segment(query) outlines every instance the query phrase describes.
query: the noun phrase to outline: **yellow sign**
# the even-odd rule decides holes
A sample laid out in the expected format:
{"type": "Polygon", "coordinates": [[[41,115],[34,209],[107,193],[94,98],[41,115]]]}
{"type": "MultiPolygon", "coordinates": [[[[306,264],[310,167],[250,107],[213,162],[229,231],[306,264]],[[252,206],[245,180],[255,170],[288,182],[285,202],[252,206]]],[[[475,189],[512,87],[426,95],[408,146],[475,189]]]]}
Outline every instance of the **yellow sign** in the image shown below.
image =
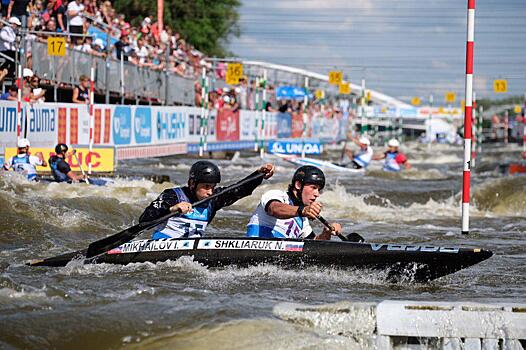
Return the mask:
{"type": "Polygon", "coordinates": [[[456,99],[456,94],[453,92],[449,92],[451,91],[447,92],[446,91],[445,98],[446,103],[454,103],[456,99]]]}
{"type": "Polygon", "coordinates": [[[226,77],[226,83],[230,85],[235,85],[239,83],[239,81],[243,76],[243,65],[240,63],[229,63],[227,68],[226,77]]]}
{"type": "Polygon", "coordinates": [[[367,102],[371,101],[371,91],[369,90],[367,90],[366,96],[366,100],[367,102]]]}
{"type": "Polygon", "coordinates": [[[343,79],[343,75],[342,71],[330,71],[329,74],[329,83],[334,85],[338,85],[342,83],[343,79]]]}
{"type": "Polygon", "coordinates": [[[514,107],[514,111],[517,115],[518,114],[522,112],[522,109],[520,105],[515,105],[514,107]]]}
{"type": "Polygon", "coordinates": [[[461,101],[461,110],[464,111],[465,109],[465,101],[463,98],[461,101]]]}
{"type": "Polygon", "coordinates": [[[47,40],[47,51],[49,56],[65,56],[66,54],[66,38],[64,37],[49,37],[47,40]]]}
{"type": "Polygon", "coordinates": [[[443,107],[439,107],[438,112],[440,114],[445,114],[445,111],[443,107]]]}
{"type": "MultiPolygon", "coordinates": [[[[92,172],[114,172],[114,148],[94,148],[90,155],[88,148],[77,148],[77,155],[79,162],[78,164],[73,154],[66,157],[66,161],[70,166],[72,170],[80,174],[81,170],[79,164],[83,167],[84,171],[87,171],[88,164],[91,160],[92,168],[92,172]]],[[[50,156],[56,154],[53,148],[35,148],[31,147],[30,150],[31,155],[36,155],[41,152],[45,161],[48,162],[50,156]]],[[[7,160],[18,153],[16,148],[9,148],[5,147],[5,159],[7,160]]],[[[37,167],[37,172],[50,172],[49,163],[48,167],[37,167]]]]}
{"type": "Polygon", "coordinates": [[[322,90],[319,89],[315,91],[315,95],[318,100],[319,98],[319,100],[324,98],[325,96],[325,92],[322,90]]]}
{"type": "Polygon", "coordinates": [[[340,94],[344,94],[348,95],[352,92],[351,91],[350,83],[343,82],[339,84],[339,92],[340,94]]]}
{"type": "Polygon", "coordinates": [[[494,80],[493,85],[495,94],[496,93],[506,93],[508,89],[507,84],[507,80],[501,79],[497,79],[499,80],[494,80]]]}
{"type": "Polygon", "coordinates": [[[421,99],[418,97],[413,97],[411,101],[411,104],[415,106],[419,106],[421,103],[421,99]]]}

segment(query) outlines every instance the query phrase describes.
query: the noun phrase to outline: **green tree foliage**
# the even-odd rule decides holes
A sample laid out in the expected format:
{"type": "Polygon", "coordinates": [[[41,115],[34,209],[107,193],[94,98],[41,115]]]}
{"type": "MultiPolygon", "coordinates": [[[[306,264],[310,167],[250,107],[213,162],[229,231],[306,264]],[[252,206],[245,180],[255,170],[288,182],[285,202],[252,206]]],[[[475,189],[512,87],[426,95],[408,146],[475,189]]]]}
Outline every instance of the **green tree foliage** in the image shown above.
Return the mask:
{"type": "MultiPolygon", "coordinates": [[[[223,57],[229,54],[225,47],[230,37],[239,37],[240,31],[238,24],[240,0],[164,0],[164,24],[176,31],[191,44],[208,55],[223,57]]],[[[131,19],[132,25],[139,25],[144,17],[149,16],[155,19],[157,15],[157,1],[123,0],[116,0],[113,5],[117,12],[125,14],[127,19],[131,19]]]]}

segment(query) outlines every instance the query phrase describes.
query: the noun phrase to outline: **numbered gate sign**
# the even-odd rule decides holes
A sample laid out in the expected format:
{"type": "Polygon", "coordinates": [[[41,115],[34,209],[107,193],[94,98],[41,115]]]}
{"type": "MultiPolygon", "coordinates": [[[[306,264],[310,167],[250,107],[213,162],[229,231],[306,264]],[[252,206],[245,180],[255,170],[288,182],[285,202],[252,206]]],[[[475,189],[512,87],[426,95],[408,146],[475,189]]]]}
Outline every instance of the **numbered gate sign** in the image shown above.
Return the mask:
{"type": "Polygon", "coordinates": [[[501,79],[496,79],[498,80],[494,80],[493,86],[494,88],[494,92],[497,93],[506,93],[508,89],[507,86],[507,80],[501,79]]]}
{"type": "Polygon", "coordinates": [[[515,105],[514,107],[514,111],[516,114],[520,114],[522,111],[522,109],[520,105],[515,105]]]}
{"type": "Polygon", "coordinates": [[[352,92],[351,91],[350,83],[342,83],[340,84],[339,85],[339,92],[340,94],[344,94],[348,95],[352,92]]]}
{"type": "Polygon", "coordinates": [[[324,98],[325,94],[326,93],[322,90],[316,90],[315,93],[316,98],[320,100],[324,98]]]}
{"type": "Polygon", "coordinates": [[[329,83],[334,85],[338,85],[342,83],[343,79],[343,75],[342,71],[330,71],[329,74],[329,83]]]}
{"type": "Polygon", "coordinates": [[[419,106],[421,103],[421,99],[418,97],[413,97],[411,101],[411,104],[415,106],[419,106]]]}
{"type": "Polygon", "coordinates": [[[227,68],[226,81],[227,84],[232,85],[238,84],[243,75],[243,65],[240,63],[229,63],[227,68]]]}
{"type": "Polygon", "coordinates": [[[446,104],[447,103],[454,103],[456,99],[456,96],[454,92],[446,92],[445,97],[446,104]]]}
{"type": "Polygon", "coordinates": [[[65,56],[66,54],[66,38],[64,37],[49,37],[47,40],[47,47],[48,55],[51,56],[65,56]]]}

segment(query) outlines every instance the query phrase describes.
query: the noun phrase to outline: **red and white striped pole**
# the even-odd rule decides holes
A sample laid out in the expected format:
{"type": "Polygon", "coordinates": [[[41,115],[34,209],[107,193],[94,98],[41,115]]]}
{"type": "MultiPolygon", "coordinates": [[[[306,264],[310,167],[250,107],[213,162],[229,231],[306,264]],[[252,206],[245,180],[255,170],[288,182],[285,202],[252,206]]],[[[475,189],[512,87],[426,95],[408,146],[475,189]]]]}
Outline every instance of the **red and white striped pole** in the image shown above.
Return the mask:
{"type": "Polygon", "coordinates": [[[18,87],[17,100],[17,142],[20,138],[21,136],[21,132],[22,110],[22,96],[23,84],[22,69],[22,65],[18,64],[17,70],[18,76],[17,83],[18,87]]]}
{"type": "Polygon", "coordinates": [[[90,120],[89,133],[89,153],[87,157],[88,167],[88,174],[92,175],[91,174],[92,169],[91,156],[93,150],[94,128],[94,85],[95,71],[95,67],[91,67],[90,78],[90,83],[89,106],[89,116],[90,120]]]}
{"type": "Polygon", "coordinates": [[[472,104],[473,98],[472,94],[473,86],[473,70],[474,48],[474,38],[475,0],[468,0],[467,31],[466,62],[465,96],[464,138],[464,155],[463,178],[462,215],[462,234],[469,234],[469,217],[470,195],[470,171],[472,127],[472,104]]]}

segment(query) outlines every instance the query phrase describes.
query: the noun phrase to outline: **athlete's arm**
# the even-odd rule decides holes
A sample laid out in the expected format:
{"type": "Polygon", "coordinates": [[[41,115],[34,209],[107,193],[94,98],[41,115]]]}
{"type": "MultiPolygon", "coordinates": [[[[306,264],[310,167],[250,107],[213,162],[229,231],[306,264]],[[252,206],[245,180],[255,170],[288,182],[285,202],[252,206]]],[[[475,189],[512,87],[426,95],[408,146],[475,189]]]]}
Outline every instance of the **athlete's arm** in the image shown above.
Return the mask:
{"type": "MultiPolygon", "coordinates": [[[[257,178],[239,187],[229,191],[212,202],[216,211],[224,207],[231,205],[240,199],[245,197],[251,195],[254,190],[263,182],[263,178],[257,178]]],[[[238,183],[244,181],[249,178],[256,176],[257,174],[264,173],[266,179],[270,178],[274,172],[274,166],[271,164],[266,164],[256,171],[245,178],[239,181],[238,183]]],[[[217,193],[225,189],[224,187],[214,189],[214,193],[217,193]]]]}
{"type": "Polygon", "coordinates": [[[315,202],[305,207],[295,206],[281,202],[276,199],[268,202],[265,209],[268,214],[279,219],[287,219],[300,216],[307,217],[312,219],[316,219],[320,212],[322,207],[321,203],[315,202]]]}
{"type": "Polygon", "coordinates": [[[373,155],[372,160],[380,160],[385,159],[386,155],[383,153],[379,154],[373,155]]]}
{"type": "Polygon", "coordinates": [[[154,220],[166,215],[171,212],[170,208],[174,207],[178,203],[178,199],[175,193],[172,189],[168,189],[159,195],[157,199],[150,203],[148,207],[144,211],[139,218],[139,222],[146,222],[154,220]]]}

